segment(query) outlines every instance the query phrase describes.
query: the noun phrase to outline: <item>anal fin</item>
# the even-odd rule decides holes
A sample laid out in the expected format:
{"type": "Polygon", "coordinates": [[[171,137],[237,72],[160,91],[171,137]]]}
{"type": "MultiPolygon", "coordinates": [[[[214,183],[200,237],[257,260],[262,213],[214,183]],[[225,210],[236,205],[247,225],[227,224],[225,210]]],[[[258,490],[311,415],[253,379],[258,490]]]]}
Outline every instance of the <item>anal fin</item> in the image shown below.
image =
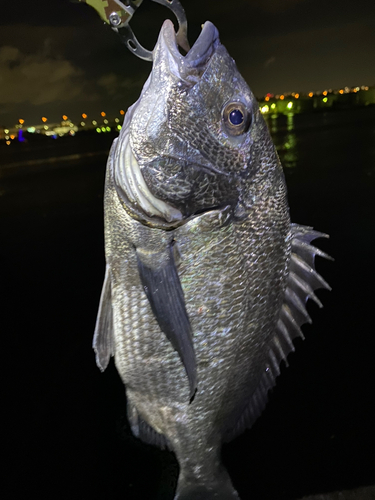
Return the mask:
{"type": "Polygon", "coordinates": [[[107,264],[103,286],[101,294],[94,335],[93,342],[93,348],[96,354],[96,362],[101,371],[104,371],[108,365],[110,357],[114,355],[113,330],[113,317],[111,295],[111,286],[109,266],[107,264]]]}
{"type": "Polygon", "coordinates": [[[135,406],[128,399],[127,406],[127,412],[128,420],[130,424],[133,435],[140,439],[144,442],[148,444],[156,446],[163,450],[166,449],[171,449],[170,445],[166,437],[162,434],[158,432],[145,421],[139,414],[135,406]]]}

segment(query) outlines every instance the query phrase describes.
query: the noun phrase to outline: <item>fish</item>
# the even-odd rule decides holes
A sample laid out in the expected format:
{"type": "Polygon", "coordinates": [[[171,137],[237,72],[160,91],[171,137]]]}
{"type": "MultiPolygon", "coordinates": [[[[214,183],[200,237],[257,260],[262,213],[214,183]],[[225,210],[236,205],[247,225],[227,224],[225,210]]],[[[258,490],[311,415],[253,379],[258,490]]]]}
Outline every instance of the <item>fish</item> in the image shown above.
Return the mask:
{"type": "Polygon", "coordinates": [[[308,226],[291,223],[283,168],[256,99],[220,40],[217,28],[208,20],[195,43],[185,56],[179,51],[172,22],[168,20],[163,23],[153,54],[153,67],[139,98],[127,111],[119,137],[113,141],[107,164],[104,199],[106,269],[93,341],[97,364],[103,372],[113,355],[117,370],[126,388],[127,415],[133,434],[145,442],[173,451],[181,467],[174,500],[239,499],[238,495],[220,458],[221,447],[252,426],[266,406],[268,394],[280,372],[280,364],[294,348],[293,339],[302,336],[301,325],[311,320],[306,308],[307,299],[311,299],[322,306],[314,290],[331,288],[315,269],[315,256],[330,257],[310,243],[315,239],[328,236],[308,226]]]}

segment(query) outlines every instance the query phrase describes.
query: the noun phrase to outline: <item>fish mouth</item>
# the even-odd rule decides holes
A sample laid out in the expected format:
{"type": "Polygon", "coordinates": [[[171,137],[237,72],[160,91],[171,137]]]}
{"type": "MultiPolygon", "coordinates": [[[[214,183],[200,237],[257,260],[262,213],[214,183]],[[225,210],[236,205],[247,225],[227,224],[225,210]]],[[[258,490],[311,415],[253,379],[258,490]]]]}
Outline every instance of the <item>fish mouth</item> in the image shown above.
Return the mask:
{"type": "MultiPolygon", "coordinates": [[[[121,133],[113,152],[113,180],[118,195],[128,213],[136,220],[151,227],[157,227],[169,230],[184,224],[189,220],[204,212],[214,210],[218,207],[207,207],[203,212],[199,209],[199,214],[184,214],[177,208],[154,195],[152,186],[147,185],[143,176],[138,156],[131,143],[131,123],[138,109],[138,105],[134,105],[127,111],[121,133]]],[[[208,21],[203,25],[201,33],[193,46],[185,56],[180,53],[174,26],[170,20],[166,20],[161,29],[158,41],[154,49],[153,68],[151,77],[145,85],[144,94],[152,83],[158,89],[182,83],[192,86],[199,81],[216,49],[220,43],[218,31],[212,23],[208,21]]],[[[228,174],[200,158],[199,162],[193,161],[193,165],[212,175],[218,174],[226,176],[228,174]]],[[[163,97],[158,101],[162,107],[165,103],[163,97]]],[[[186,160],[183,158],[174,158],[177,162],[186,160]]],[[[156,95],[166,96],[163,92],[156,95]]],[[[147,115],[148,109],[143,112],[147,115]]],[[[141,114],[140,120],[145,117],[141,114]]]]}
{"type": "Polygon", "coordinates": [[[202,74],[220,42],[217,28],[209,21],[204,24],[201,32],[198,38],[188,53],[184,56],[180,53],[173,23],[167,19],[162,26],[157,44],[154,50],[154,67],[164,62],[168,65],[170,72],[180,79],[191,83],[195,83],[198,77],[202,74]]]}

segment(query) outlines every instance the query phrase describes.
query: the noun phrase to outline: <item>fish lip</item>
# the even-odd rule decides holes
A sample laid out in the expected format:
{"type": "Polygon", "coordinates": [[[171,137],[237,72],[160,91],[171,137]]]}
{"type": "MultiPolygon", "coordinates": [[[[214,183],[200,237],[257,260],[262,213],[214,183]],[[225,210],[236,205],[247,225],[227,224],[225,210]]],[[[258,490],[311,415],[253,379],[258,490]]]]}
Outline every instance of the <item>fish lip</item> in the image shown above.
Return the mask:
{"type": "MultiPolygon", "coordinates": [[[[188,53],[184,57],[179,50],[175,30],[172,21],[166,20],[162,26],[158,42],[155,48],[155,55],[159,50],[163,59],[168,61],[170,72],[182,79],[186,79],[192,71],[200,70],[204,70],[216,49],[219,43],[219,33],[215,26],[209,21],[205,22],[198,38],[188,53]]],[[[154,63],[158,64],[158,58],[156,55],[154,63]]]]}
{"type": "Polygon", "coordinates": [[[200,34],[198,38],[190,50],[187,54],[184,59],[187,64],[194,67],[206,65],[219,44],[219,34],[217,29],[210,21],[206,21],[203,26],[200,34]]]}
{"type": "Polygon", "coordinates": [[[159,39],[154,50],[155,53],[157,51],[158,47],[162,45],[162,52],[165,53],[168,49],[168,55],[173,57],[173,58],[177,64],[181,61],[183,57],[178,48],[175,30],[174,31],[174,26],[171,20],[166,19],[163,24],[160,32],[159,39]]]}

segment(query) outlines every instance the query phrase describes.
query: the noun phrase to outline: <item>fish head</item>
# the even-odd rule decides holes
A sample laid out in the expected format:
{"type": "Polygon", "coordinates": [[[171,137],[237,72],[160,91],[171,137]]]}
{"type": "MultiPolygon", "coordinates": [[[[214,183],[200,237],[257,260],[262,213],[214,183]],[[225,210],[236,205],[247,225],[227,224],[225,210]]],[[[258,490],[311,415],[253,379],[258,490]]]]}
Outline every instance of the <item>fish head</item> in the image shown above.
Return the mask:
{"type": "MultiPolygon", "coordinates": [[[[179,51],[173,24],[168,19],[162,27],[154,53],[153,68],[139,99],[128,111],[121,134],[127,135],[133,158],[141,174],[141,181],[145,183],[151,196],[175,210],[162,216],[169,222],[181,222],[195,214],[223,206],[237,206],[240,201],[243,182],[254,176],[261,163],[258,144],[269,133],[254,95],[239,72],[234,61],[220,42],[218,31],[210,21],[205,23],[199,37],[189,52],[184,56],[179,51]]],[[[147,213],[160,218],[160,214],[151,211],[147,213]]]]}

